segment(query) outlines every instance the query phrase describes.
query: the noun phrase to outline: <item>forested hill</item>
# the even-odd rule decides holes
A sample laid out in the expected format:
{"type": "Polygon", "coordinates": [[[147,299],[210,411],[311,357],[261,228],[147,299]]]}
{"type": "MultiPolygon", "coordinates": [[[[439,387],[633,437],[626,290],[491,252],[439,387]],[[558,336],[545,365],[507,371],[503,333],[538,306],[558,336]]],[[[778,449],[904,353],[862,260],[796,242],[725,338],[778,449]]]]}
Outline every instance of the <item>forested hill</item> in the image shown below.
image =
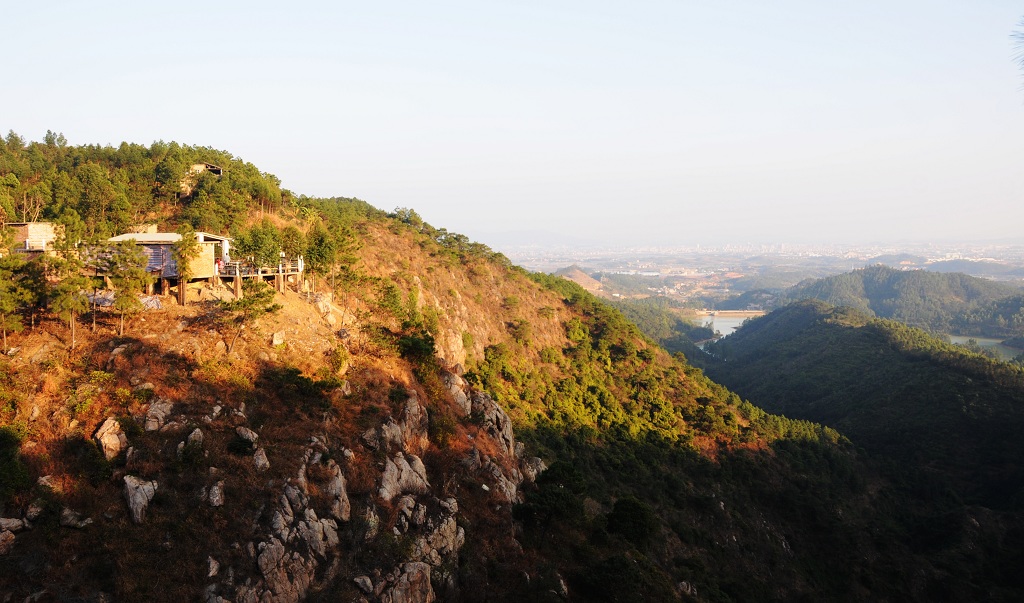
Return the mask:
{"type": "Polygon", "coordinates": [[[245,226],[248,212],[252,209],[272,212],[292,202],[291,194],[281,189],[279,179],[228,153],[207,147],[155,142],[148,146],[126,143],[117,146],[69,145],[62,135],[48,132],[43,142],[30,142],[11,131],[0,143],[0,222],[54,221],[63,224],[71,242],[103,238],[128,231],[131,226],[148,222],[166,224],[189,221],[195,229],[222,234],[245,226]],[[221,170],[219,174],[212,171],[192,171],[192,165],[209,164],[221,170]]]}
{"type": "Polygon", "coordinates": [[[961,332],[974,335],[991,334],[997,336],[1024,334],[1024,309],[1018,305],[1008,320],[1000,321],[991,306],[998,301],[1020,293],[1020,289],[1008,285],[957,273],[937,273],[919,270],[904,271],[877,265],[834,276],[802,283],[786,290],[780,297],[778,306],[805,299],[817,299],[836,306],[848,306],[878,317],[891,319],[935,333],[961,332]]]}
{"type": "Polygon", "coordinates": [[[817,301],[806,301],[782,308],[745,324],[741,330],[711,346],[710,351],[720,360],[705,367],[711,376],[768,411],[824,423],[847,435],[855,445],[907,472],[905,478],[938,493],[949,487],[956,501],[1019,513],[1024,510],[1024,389],[1024,369],[988,359],[894,321],[875,319],[850,308],[836,308],[817,301]]]}

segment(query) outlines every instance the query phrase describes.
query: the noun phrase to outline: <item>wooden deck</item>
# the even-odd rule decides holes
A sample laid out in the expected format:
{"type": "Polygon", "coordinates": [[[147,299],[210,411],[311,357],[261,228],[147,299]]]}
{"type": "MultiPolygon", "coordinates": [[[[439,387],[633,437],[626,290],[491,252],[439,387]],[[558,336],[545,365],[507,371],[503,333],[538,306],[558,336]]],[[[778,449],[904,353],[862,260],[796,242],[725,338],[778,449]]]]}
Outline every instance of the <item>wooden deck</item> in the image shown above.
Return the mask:
{"type": "Polygon", "coordinates": [[[231,280],[234,293],[237,299],[242,297],[242,281],[248,278],[253,279],[258,278],[269,281],[272,277],[276,291],[283,292],[289,276],[302,274],[302,263],[296,259],[283,260],[276,266],[257,266],[247,261],[234,261],[225,263],[218,271],[214,278],[215,283],[227,280],[231,280]]]}
{"type": "Polygon", "coordinates": [[[231,278],[238,277],[250,277],[280,274],[287,275],[302,274],[299,260],[285,260],[276,266],[268,267],[259,267],[246,261],[234,261],[225,263],[218,273],[218,276],[231,278]]]}

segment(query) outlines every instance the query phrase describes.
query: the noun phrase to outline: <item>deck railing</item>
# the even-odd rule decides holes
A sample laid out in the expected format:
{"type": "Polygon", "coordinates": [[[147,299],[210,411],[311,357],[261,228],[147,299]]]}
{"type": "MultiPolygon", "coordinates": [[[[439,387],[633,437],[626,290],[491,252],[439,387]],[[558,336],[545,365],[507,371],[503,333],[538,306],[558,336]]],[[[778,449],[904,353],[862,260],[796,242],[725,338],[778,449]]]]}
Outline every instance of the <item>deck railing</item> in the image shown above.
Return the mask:
{"type": "Polygon", "coordinates": [[[302,266],[300,260],[296,259],[287,259],[275,266],[267,266],[259,267],[245,260],[226,262],[221,268],[218,275],[228,277],[239,276],[243,277],[256,275],[289,274],[297,274],[302,272],[302,266]]]}

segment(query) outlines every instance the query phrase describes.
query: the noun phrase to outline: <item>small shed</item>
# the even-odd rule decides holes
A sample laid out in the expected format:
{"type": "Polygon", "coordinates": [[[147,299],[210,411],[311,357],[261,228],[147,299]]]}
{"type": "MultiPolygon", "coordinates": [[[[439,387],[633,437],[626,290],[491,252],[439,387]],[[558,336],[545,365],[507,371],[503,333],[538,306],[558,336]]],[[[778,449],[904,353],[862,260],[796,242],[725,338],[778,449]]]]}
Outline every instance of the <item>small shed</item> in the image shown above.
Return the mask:
{"type": "Polygon", "coordinates": [[[63,234],[63,225],[46,222],[8,222],[2,225],[12,230],[14,234],[14,242],[13,251],[23,253],[38,253],[53,252],[57,238],[63,234]]]}
{"type": "Polygon", "coordinates": [[[180,186],[181,194],[186,196],[191,195],[198,181],[199,176],[205,172],[209,172],[220,178],[223,174],[223,168],[209,163],[202,162],[193,164],[189,168],[188,173],[184,175],[180,182],[180,186]]]}

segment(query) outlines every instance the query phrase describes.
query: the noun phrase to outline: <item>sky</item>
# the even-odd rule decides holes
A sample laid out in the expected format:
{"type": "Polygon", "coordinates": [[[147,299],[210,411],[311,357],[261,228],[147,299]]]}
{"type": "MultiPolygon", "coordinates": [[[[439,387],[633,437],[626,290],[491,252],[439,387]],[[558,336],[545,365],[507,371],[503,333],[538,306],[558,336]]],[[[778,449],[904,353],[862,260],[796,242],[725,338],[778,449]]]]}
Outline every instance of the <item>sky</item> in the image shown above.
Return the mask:
{"type": "Polygon", "coordinates": [[[428,222],[502,249],[522,245],[677,245],[739,243],[841,243],[1024,240],[1024,70],[1015,62],[1012,36],[1024,17],[1024,3],[999,0],[867,0],[839,3],[816,0],[533,1],[271,2],[166,3],[38,1],[6,6],[3,17],[6,54],[0,91],[0,129],[41,141],[47,129],[63,133],[71,144],[149,143],[162,140],[222,149],[277,176],[295,194],[358,197],[382,209],[413,208],[428,222]]]}

